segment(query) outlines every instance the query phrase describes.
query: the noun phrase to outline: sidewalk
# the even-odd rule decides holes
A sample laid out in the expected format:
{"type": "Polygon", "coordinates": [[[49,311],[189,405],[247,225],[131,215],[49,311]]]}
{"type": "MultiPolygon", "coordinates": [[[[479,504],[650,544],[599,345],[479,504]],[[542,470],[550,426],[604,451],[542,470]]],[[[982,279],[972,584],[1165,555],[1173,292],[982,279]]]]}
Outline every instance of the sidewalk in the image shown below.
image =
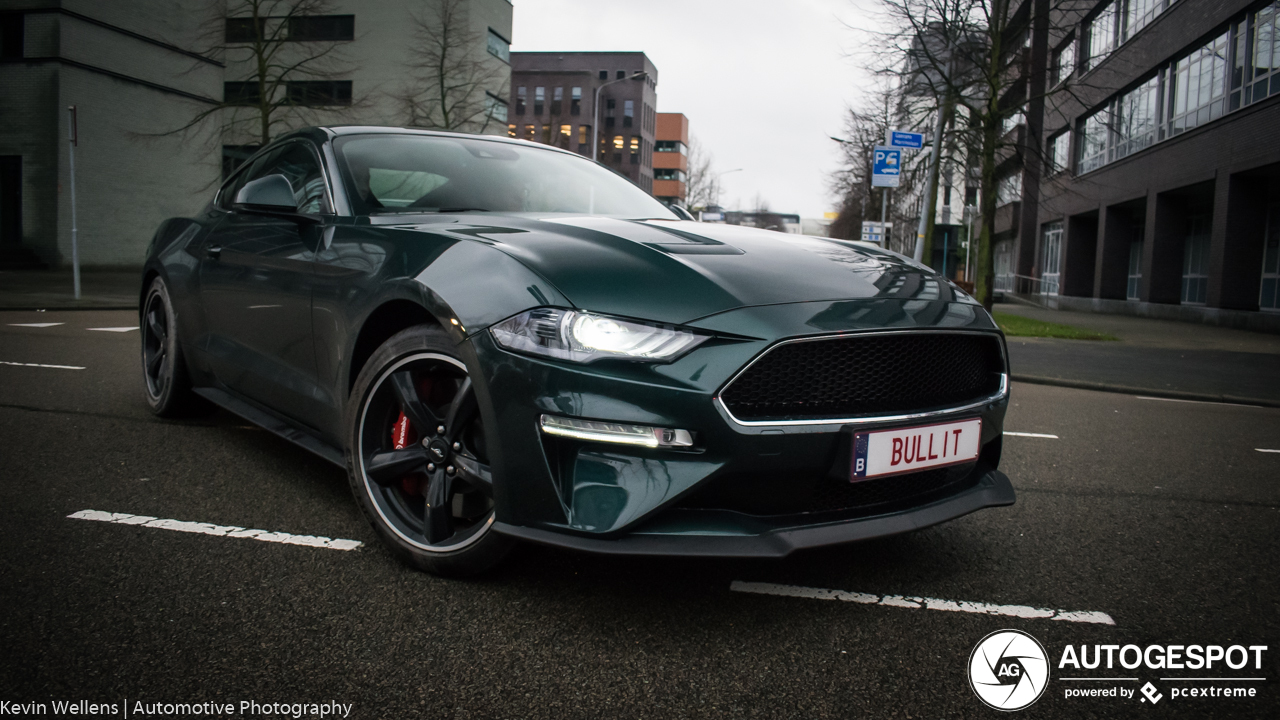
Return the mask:
{"type": "Polygon", "coordinates": [[[138,307],[141,279],[140,270],[98,270],[82,271],[81,278],[82,291],[80,300],[75,299],[72,273],[68,270],[13,270],[0,272],[0,310],[15,310],[134,309],[138,307]]]}
{"type": "Polygon", "coordinates": [[[1181,399],[1230,402],[1280,407],[1280,336],[1205,325],[1126,316],[1054,310],[1011,303],[996,304],[995,311],[1102,332],[1118,337],[1120,341],[1091,341],[1048,338],[1008,337],[1013,380],[1018,381],[1141,394],[1181,399]]]}

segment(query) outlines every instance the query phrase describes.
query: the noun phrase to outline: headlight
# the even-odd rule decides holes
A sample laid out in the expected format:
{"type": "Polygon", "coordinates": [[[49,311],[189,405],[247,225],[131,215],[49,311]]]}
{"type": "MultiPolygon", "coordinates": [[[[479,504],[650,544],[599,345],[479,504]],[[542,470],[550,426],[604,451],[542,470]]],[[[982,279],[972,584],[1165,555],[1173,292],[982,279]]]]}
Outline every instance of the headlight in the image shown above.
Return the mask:
{"type": "Polygon", "coordinates": [[[613,358],[655,362],[671,361],[704,341],[709,337],[662,325],[643,323],[577,311],[549,308],[540,308],[516,315],[493,326],[491,332],[497,342],[504,348],[578,362],[589,362],[604,358],[613,358]]]}

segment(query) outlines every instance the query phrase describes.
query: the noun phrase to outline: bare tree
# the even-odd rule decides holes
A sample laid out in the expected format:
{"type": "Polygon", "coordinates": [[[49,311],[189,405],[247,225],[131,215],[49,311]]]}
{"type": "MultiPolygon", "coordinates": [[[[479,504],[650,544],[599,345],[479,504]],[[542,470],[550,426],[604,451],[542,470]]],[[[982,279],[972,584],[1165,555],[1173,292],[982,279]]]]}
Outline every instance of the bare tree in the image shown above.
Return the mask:
{"type": "Polygon", "coordinates": [[[686,207],[695,210],[700,210],[712,205],[718,205],[721,189],[718,175],[714,170],[712,156],[697,138],[691,136],[688,149],[687,162],[688,168],[686,180],[686,207]]]}
{"type": "Polygon", "coordinates": [[[442,0],[415,17],[416,47],[409,86],[399,98],[404,106],[405,125],[455,131],[484,133],[495,121],[500,99],[508,95],[507,77],[498,61],[488,57],[485,48],[486,37],[471,27],[466,3],[462,0],[442,0]]]}
{"type": "Polygon", "coordinates": [[[203,104],[184,125],[161,135],[183,134],[216,122],[217,130],[208,137],[215,143],[255,146],[264,145],[280,132],[318,123],[322,117],[340,117],[356,105],[350,82],[338,80],[352,70],[341,58],[339,40],[350,29],[341,25],[327,0],[229,0],[211,3],[201,44],[204,56],[220,58],[227,68],[222,100],[203,104]]]}
{"type": "MultiPolygon", "coordinates": [[[[879,0],[889,30],[880,34],[874,70],[899,79],[902,95],[909,100],[915,118],[941,118],[944,128],[954,125],[944,138],[944,146],[960,147],[978,177],[981,224],[976,264],[976,297],[990,308],[992,300],[993,273],[992,238],[994,234],[998,173],[1012,154],[1019,154],[1026,172],[1038,178],[1043,152],[1039,147],[1038,127],[1029,127],[1027,142],[1011,150],[1006,140],[1006,121],[1025,111],[1030,103],[1044,100],[1049,92],[1073,91],[1076,87],[1064,85],[1054,89],[1033,90],[1043,82],[1044,68],[1033,64],[1027,40],[1034,24],[1048,21],[1050,12],[1081,3],[1076,0],[879,0]]],[[[935,179],[924,189],[925,207],[930,208],[938,190],[935,179]]],[[[926,254],[932,237],[930,216],[925,241],[926,254]]]]}

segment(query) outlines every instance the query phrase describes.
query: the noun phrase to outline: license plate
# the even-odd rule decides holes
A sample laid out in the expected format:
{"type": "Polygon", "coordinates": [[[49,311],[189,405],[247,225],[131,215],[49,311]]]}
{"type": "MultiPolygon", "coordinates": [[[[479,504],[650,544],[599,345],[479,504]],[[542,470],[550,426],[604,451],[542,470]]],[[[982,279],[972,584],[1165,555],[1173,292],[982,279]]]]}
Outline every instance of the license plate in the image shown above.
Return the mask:
{"type": "Polygon", "coordinates": [[[850,480],[855,481],[873,477],[915,472],[926,469],[973,462],[978,457],[980,446],[981,418],[962,421],[924,426],[858,433],[854,436],[854,448],[850,480]]]}

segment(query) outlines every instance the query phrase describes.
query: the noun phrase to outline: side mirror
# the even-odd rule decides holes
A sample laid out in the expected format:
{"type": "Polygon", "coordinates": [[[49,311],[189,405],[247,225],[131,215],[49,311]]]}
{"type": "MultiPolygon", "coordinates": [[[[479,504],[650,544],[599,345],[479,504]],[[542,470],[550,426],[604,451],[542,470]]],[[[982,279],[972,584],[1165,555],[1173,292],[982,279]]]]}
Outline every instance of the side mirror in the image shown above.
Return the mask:
{"type": "Polygon", "coordinates": [[[247,183],[237,193],[233,206],[236,210],[243,210],[265,212],[297,213],[297,206],[293,189],[288,179],[280,174],[272,174],[247,183]]]}

